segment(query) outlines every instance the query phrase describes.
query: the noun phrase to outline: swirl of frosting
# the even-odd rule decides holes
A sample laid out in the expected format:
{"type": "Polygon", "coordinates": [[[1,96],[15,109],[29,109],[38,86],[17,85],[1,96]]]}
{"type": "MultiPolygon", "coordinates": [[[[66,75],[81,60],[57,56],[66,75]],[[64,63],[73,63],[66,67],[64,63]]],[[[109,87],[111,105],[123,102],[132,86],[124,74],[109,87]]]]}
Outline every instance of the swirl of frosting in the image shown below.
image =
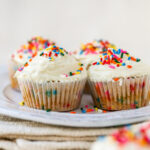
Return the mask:
{"type": "Polygon", "coordinates": [[[41,37],[37,37],[39,36],[35,37],[31,38],[32,39],[28,41],[28,44],[21,46],[21,48],[12,54],[11,57],[14,61],[21,65],[24,65],[25,62],[31,58],[32,58],[37,55],[38,51],[42,50],[50,46],[51,45],[55,45],[55,43],[51,41],[45,39],[41,37]]]}
{"type": "Polygon", "coordinates": [[[109,49],[105,52],[101,52],[101,54],[99,60],[91,64],[88,71],[89,78],[94,81],[110,81],[112,80],[116,81],[123,77],[123,78],[132,77],[138,77],[144,75],[149,75],[150,73],[150,66],[142,62],[139,58],[135,58],[131,56],[130,56],[128,52],[121,49],[116,50],[114,49],[109,49]]]}
{"type": "Polygon", "coordinates": [[[24,65],[24,67],[19,69],[16,73],[15,76],[18,78],[25,78],[29,80],[40,82],[55,81],[60,81],[77,80],[82,78],[86,78],[87,74],[86,71],[82,65],[82,64],[77,61],[74,57],[69,55],[67,51],[66,51],[62,48],[57,47],[52,45],[39,53],[38,55],[24,65]]]}
{"type": "Polygon", "coordinates": [[[80,62],[86,64],[84,65],[88,65],[88,64],[93,62],[95,60],[99,58],[99,55],[101,51],[105,51],[109,48],[116,48],[116,46],[107,41],[103,40],[94,40],[94,41],[90,43],[82,44],[80,50],[73,53],[76,53],[75,56],[79,61],[80,59],[80,62]]]}

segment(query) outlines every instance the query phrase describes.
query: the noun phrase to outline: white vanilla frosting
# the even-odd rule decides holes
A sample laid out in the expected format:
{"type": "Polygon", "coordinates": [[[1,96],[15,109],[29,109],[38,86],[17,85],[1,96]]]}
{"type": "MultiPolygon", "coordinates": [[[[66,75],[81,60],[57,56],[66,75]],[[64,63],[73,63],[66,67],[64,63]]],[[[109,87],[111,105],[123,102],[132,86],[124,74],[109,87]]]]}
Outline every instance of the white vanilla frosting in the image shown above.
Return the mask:
{"type": "Polygon", "coordinates": [[[122,78],[133,77],[138,77],[144,75],[149,75],[150,73],[150,65],[148,65],[142,62],[143,61],[139,62],[129,61],[125,61],[126,65],[131,65],[132,67],[133,68],[128,68],[125,66],[115,67],[115,69],[110,68],[109,65],[91,65],[88,71],[88,75],[91,80],[96,81],[110,81],[114,78],[119,78],[124,77],[122,78]]]}
{"type": "Polygon", "coordinates": [[[75,55],[75,58],[86,66],[91,63],[95,61],[95,60],[99,58],[99,55],[97,54],[91,54],[87,55],[75,55]]]}
{"type": "Polygon", "coordinates": [[[32,58],[33,54],[33,52],[31,53],[27,51],[29,50],[24,50],[24,52],[19,52],[21,53],[17,52],[14,52],[12,56],[13,56],[13,61],[14,61],[18,64],[22,66],[23,65],[31,58],[32,58]]]}
{"type": "Polygon", "coordinates": [[[62,56],[60,53],[56,56],[55,57],[55,53],[51,50],[53,47],[52,45],[50,48],[48,48],[41,52],[41,54],[33,58],[31,62],[30,61],[27,67],[26,67],[21,71],[17,71],[16,75],[15,76],[19,79],[25,79],[34,81],[39,82],[55,81],[59,81],[63,82],[71,80],[77,80],[82,78],[86,78],[87,74],[83,66],[83,70],[84,71],[79,72],[77,70],[80,68],[82,68],[79,64],[79,63],[74,57],[69,55],[65,52],[64,51],[62,56]],[[47,55],[49,55],[49,52],[53,52],[52,53],[51,57],[47,56],[39,56],[43,53],[47,55]],[[75,74],[70,76],[70,72],[75,74]]]}

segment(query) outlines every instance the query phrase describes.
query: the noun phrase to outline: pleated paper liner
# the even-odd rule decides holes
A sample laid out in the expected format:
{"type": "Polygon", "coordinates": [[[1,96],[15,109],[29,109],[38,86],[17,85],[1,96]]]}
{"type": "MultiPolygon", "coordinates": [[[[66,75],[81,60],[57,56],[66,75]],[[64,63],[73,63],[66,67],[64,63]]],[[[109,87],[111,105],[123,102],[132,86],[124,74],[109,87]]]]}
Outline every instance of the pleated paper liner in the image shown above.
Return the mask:
{"type": "Polygon", "coordinates": [[[11,84],[11,87],[16,90],[20,90],[19,87],[19,85],[17,79],[15,78],[14,77],[15,74],[19,67],[20,69],[21,65],[17,64],[14,60],[11,59],[9,62],[9,76],[11,84]]]}
{"type": "Polygon", "coordinates": [[[101,109],[108,110],[120,110],[133,109],[145,106],[149,104],[150,98],[150,89],[149,87],[150,83],[149,76],[145,75],[145,76],[138,77],[122,78],[121,78],[117,81],[102,82],[90,81],[91,80],[88,81],[91,89],[91,91],[95,106],[96,106],[101,109]]]}
{"type": "Polygon", "coordinates": [[[25,104],[29,107],[46,110],[61,111],[68,111],[73,110],[79,107],[81,100],[82,95],[86,80],[86,78],[78,81],[60,82],[48,82],[41,84],[33,82],[27,80],[23,81],[24,80],[18,80],[21,91],[25,104]]]}

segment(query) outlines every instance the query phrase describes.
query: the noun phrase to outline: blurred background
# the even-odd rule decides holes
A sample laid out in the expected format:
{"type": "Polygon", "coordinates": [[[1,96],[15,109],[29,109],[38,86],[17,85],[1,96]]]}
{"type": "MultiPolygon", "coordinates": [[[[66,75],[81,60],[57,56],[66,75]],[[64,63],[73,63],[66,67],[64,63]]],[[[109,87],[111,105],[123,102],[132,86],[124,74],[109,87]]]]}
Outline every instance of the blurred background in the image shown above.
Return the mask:
{"type": "Polygon", "coordinates": [[[41,36],[55,41],[61,46],[71,51],[72,50],[79,48],[80,44],[83,43],[92,41],[94,39],[106,39],[115,44],[120,48],[128,49],[132,53],[136,56],[142,58],[150,64],[150,0],[0,0],[0,63],[4,64],[8,63],[9,55],[23,44],[27,42],[31,37],[36,36],[41,36]]]}

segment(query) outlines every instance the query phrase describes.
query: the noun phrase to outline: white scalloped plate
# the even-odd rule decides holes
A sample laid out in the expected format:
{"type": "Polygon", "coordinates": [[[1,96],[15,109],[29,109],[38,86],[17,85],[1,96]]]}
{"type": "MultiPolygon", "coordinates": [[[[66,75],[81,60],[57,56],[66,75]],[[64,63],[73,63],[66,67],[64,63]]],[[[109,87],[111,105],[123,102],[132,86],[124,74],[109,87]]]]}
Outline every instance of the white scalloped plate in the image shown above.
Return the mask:
{"type": "Polygon", "coordinates": [[[105,127],[121,125],[133,123],[143,121],[150,119],[150,106],[147,106],[142,108],[131,110],[118,111],[103,113],[98,112],[86,113],[82,113],[80,108],[86,106],[84,105],[88,105],[90,108],[93,107],[92,99],[90,95],[85,95],[83,96],[81,105],[79,109],[75,110],[76,114],[72,114],[69,112],[48,112],[41,110],[32,109],[25,106],[20,106],[19,104],[22,100],[21,93],[14,90],[10,87],[10,85],[8,77],[8,73],[4,67],[1,67],[0,70],[0,114],[6,115],[12,117],[39,122],[47,124],[56,125],[66,126],[77,127],[105,127]]]}

